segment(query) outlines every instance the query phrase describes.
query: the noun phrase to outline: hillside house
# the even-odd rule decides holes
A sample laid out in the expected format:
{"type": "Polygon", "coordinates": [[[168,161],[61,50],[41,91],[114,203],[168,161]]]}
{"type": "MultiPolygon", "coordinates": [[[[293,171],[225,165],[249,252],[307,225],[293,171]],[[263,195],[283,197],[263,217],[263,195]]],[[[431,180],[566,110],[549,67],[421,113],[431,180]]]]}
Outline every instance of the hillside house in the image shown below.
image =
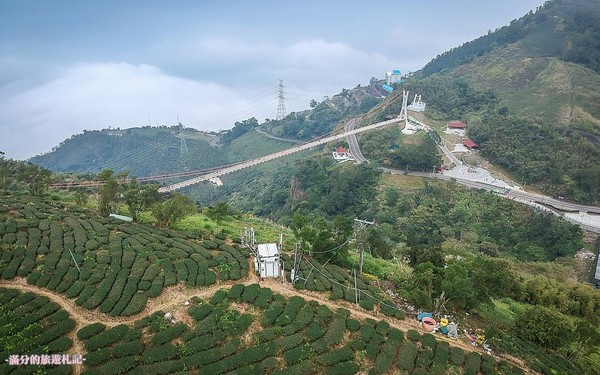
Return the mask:
{"type": "Polygon", "coordinates": [[[468,138],[464,140],[463,143],[464,146],[471,150],[473,149],[477,149],[478,147],[478,146],[475,142],[468,138]]]}
{"type": "Polygon", "coordinates": [[[451,129],[458,129],[462,130],[466,129],[466,124],[465,124],[462,122],[449,122],[447,125],[448,128],[451,129]]]}
{"type": "Polygon", "coordinates": [[[352,156],[348,150],[343,147],[338,147],[332,154],[335,161],[341,162],[349,160],[354,160],[352,156]]]}

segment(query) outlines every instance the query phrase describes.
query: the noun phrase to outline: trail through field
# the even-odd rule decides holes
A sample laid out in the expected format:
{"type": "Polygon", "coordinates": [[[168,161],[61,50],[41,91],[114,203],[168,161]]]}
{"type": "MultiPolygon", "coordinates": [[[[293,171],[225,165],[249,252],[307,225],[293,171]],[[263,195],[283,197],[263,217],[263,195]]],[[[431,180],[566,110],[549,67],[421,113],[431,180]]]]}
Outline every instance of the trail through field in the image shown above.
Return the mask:
{"type": "MultiPolygon", "coordinates": [[[[202,289],[187,286],[182,283],[172,286],[166,287],[157,298],[150,299],[142,312],[128,317],[111,317],[95,309],[89,310],[77,305],[74,301],[56,292],[28,284],[25,278],[18,277],[13,279],[0,281],[0,286],[18,289],[22,291],[35,293],[46,297],[60,305],[76,323],[76,328],[71,335],[73,342],[72,353],[84,353],[85,351],[82,343],[77,339],[76,332],[83,327],[89,324],[99,322],[111,327],[121,324],[131,324],[140,319],[159,311],[170,312],[177,321],[192,324],[192,320],[187,313],[187,302],[193,297],[208,299],[219,289],[229,287],[235,283],[247,285],[258,283],[263,287],[267,287],[286,297],[300,296],[308,300],[312,300],[327,306],[331,309],[344,308],[350,311],[351,316],[363,320],[369,318],[377,320],[385,319],[391,326],[406,332],[411,329],[420,330],[417,320],[408,319],[402,320],[385,316],[376,311],[371,312],[360,309],[350,302],[337,300],[333,301],[328,299],[322,293],[295,289],[292,284],[273,279],[260,280],[252,270],[254,264],[251,264],[250,275],[243,280],[222,282],[202,289]]],[[[436,335],[436,340],[447,341],[450,345],[459,347],[466,351],[483,351],[462,340],[453,340],[444,336],[436,335]]],[[[496,354],[496,356],[522,369],[529,374],[534,374],[521,359],[505,354],[496,354]]],[[[81,370],[80,366],[75,366],[75,373],[79,374],[81,370]]]]}

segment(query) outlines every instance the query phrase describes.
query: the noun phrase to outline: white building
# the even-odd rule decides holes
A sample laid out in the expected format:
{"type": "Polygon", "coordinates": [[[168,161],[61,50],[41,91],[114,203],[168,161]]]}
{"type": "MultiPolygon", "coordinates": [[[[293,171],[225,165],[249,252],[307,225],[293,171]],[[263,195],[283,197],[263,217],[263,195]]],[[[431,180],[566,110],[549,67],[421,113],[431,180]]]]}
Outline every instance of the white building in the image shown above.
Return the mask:
{"type": "Polygon", "coordinates": [[[257,248],[257,253],[258,255],[255,259],[255,268],[256,272],[260,274],[260,277],[268,277],[273,278],[280,277],[280,250],[276,243],[270,243],[268,244],[259,244],[257,248]]]}
{"type": "Polygon", "coordinates": [[[386,82],[388,85],[392,85],[398,82],[402,82],[402,76],[400,70],[395,69],[390,72],[386,72],[386,82]]]}
{"type": "Polygon", "coordinates": [[[348,150],[347,150],[343,147],[338,147],[332,154],[334,160],[338,162],[342,162],[350,160],[354,160],[354,159],[348,150]]]}

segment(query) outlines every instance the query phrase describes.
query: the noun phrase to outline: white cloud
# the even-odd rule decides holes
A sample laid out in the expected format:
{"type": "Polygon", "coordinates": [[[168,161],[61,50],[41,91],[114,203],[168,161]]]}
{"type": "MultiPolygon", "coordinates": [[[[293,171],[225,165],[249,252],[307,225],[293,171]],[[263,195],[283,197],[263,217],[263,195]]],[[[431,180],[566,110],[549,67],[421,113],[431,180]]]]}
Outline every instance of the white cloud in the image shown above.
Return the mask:
{"type": "Polygon", "coordinates": [[[156,67],[147,65],[134,65],[123,63],[97,63],[93,64],[79,64],[66,70],[59,78],[1,101],[0,108],[0,149],[6,152],[8,157],[21,159],[46,151],[72,135],[85,129],[89,130],[113,126],[126,127],[147,125],[149,115],[152,124],[176,124],[177,114],[184,124],[203,118],[208,120],[195,123],[196,127],[205,130],[225,129],[232,126],[234,121],[249,117],[228,110],[230,103],[245,102],[244,93],[211,83],[205,83],[169,76],[156,67]]]}
{"type": "Polygon", "coordinates": [[[24,89],[17,93],[0,90],[0,150],[5,151],[8,157],[22,159],[47,151],[72,135],[87,130],[105,128],[110,126],[123,128],[148,125],[148,116],[153,126],[157,120],[160,125],[176,124],[177,114],[184,125],[204,130],[228,129],[236,122],[253,116],[261,120],[274,117],[277,109],[276,87],[279,77],[285,81],[288,112],[306,109],[310,100],[337,93],[343,88],[350,88],[360,83],[367,83],[371,76],[380,76],[395,65],[382,55],[360,51],[345,43],[329,42],[321,39],[304,40],[285,46],[244,43],[238,40],[208,38],[197,42],[198,48],[189,54],[189,60],[178,58],[202,72],[192,79],[174,76],[154,65],[121,63],[81,63],[68,67],[51,79],[33,88],[24,89]],[[235,71],[230,74],[226,70],[210,69],[220,61],[235,65],[235,71]]]}

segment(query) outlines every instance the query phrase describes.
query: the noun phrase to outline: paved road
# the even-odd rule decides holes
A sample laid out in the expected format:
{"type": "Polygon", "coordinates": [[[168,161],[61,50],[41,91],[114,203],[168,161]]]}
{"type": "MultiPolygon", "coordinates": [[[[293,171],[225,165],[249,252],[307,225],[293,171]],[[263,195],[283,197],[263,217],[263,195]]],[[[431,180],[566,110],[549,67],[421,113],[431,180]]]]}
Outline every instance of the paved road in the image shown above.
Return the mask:
{"type": "MultiPolygon", "coordinates": [[[[593,232],[600,233],[600,225],[598,225],[598,220],[592,220],[589,218],[582,217],[582,221],[564,214],[574,212],[592,214],[600,214],[600,207],[582,205],[554,199],[544,195],[528,192],[518,189],[510,189],[508,193],[501,196],[535,206],[541,209],[546,208],[550,208],[552,212],[575,224],[579,225],[583,228],[593,232]]],[[[499,187],[495,185],[478,181],[436,173],[409,172],[408,174],[411,175],[429,178],[435,178],[448,181],[453,179],[459,184],[470,188],[479,189],[490,191],[499,187]]],[[[382,168],[383,172],[394,174],[405,174],[405,171],[391,168],[382,168]]]]}
{"type": "MultiPolygon", "coordinates": [[[[362,153],[357,139],[356,134],[351,134],[347,136],[347,140],[349,144],[349,149],[350,153],[354,158],[357,163],[358,164],[366,162],[368,163],[368,160],[364,157],[362,153]]],[[[360,122],[360,118],[353,118],[346,123],[344,128],[345,132],[349,132],[353,130],[355,126],[360,122]]]]}
{"type": "Polygon", "coordinates": [[[295,143],[303,143],[303,141],[293,139],[278,137],[268,133],[259,128],[261,127],[259,126],[257,127],[255,127],[255,131],[262,135],[263,135],[271,139],[290,142],[295,143]]]}

